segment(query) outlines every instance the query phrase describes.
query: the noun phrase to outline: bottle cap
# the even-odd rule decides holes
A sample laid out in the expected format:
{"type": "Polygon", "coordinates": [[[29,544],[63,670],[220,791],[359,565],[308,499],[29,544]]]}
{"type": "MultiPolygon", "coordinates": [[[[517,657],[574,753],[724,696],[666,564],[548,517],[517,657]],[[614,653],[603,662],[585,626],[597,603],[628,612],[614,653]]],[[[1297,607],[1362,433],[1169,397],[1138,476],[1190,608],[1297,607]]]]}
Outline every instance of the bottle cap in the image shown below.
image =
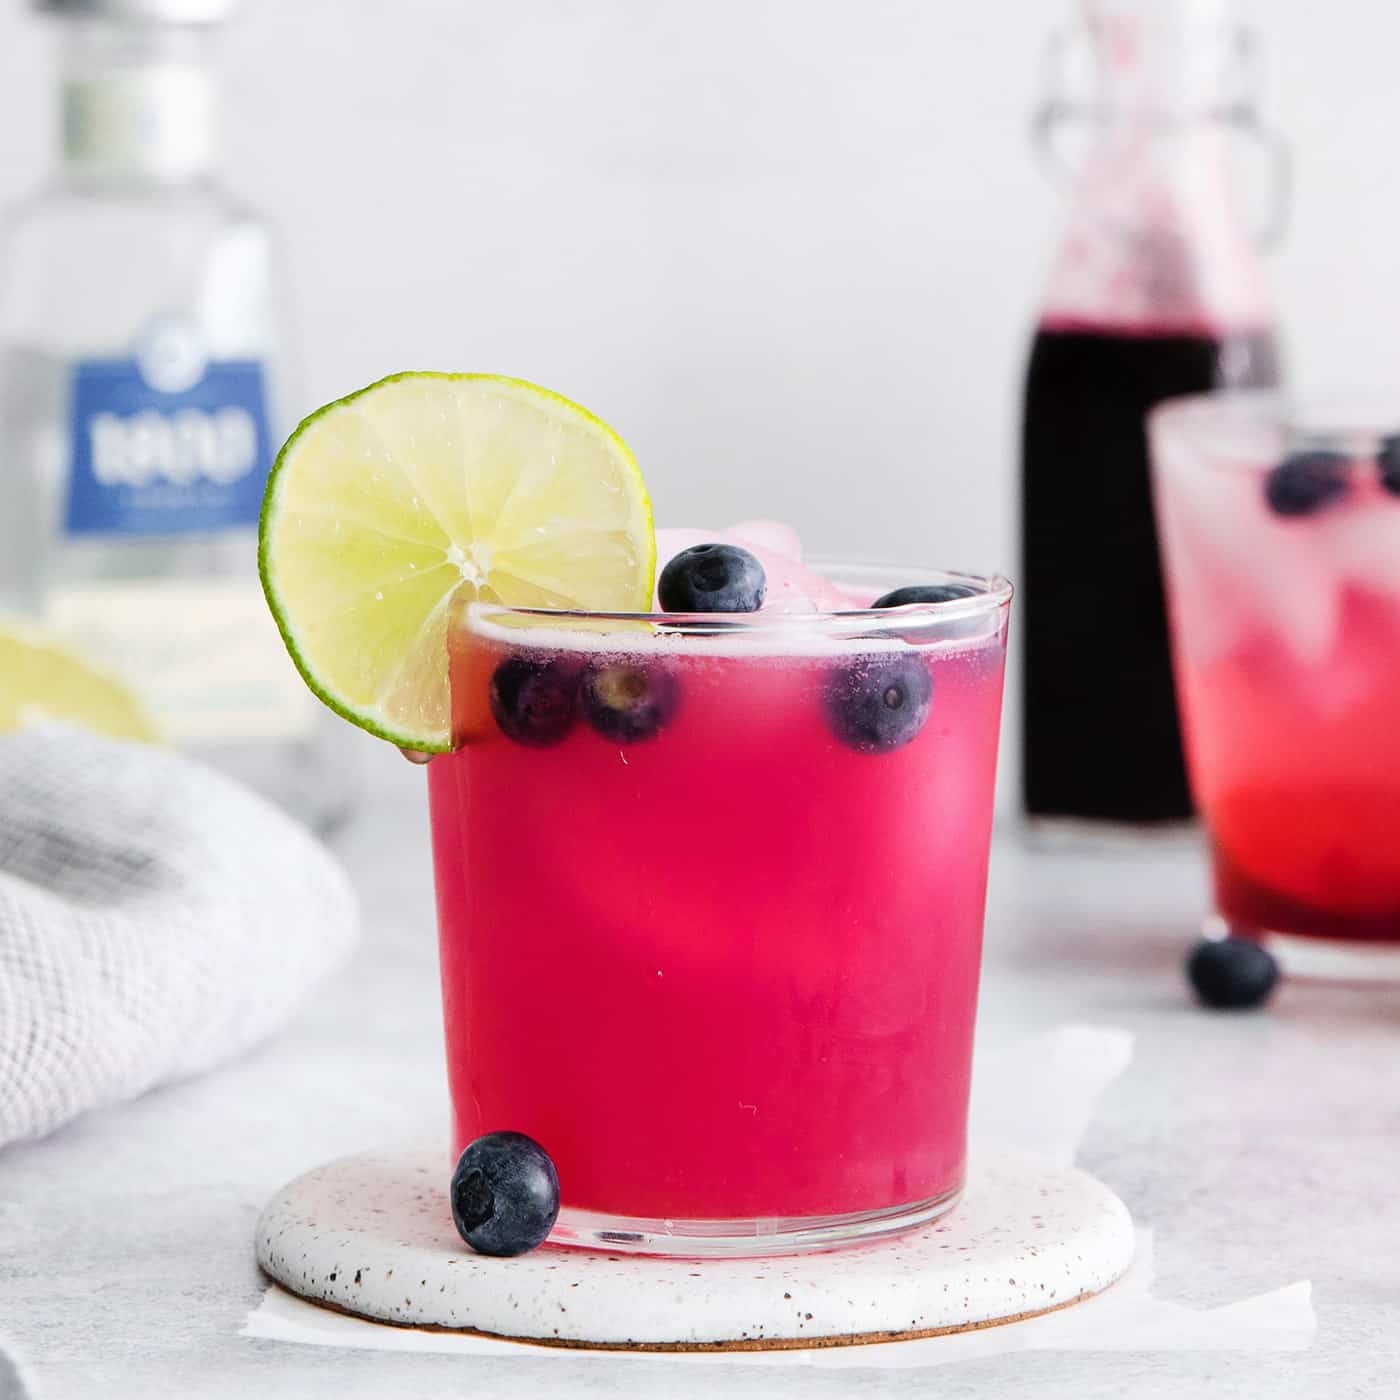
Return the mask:
{"type": "Polygon", "coordinates": [[[34,8],[40,12],[67,18],[98,18],[124,22],[198,25],[217,23],[227,19],[237,6],[238,0],[32,0],[34,8]]]}

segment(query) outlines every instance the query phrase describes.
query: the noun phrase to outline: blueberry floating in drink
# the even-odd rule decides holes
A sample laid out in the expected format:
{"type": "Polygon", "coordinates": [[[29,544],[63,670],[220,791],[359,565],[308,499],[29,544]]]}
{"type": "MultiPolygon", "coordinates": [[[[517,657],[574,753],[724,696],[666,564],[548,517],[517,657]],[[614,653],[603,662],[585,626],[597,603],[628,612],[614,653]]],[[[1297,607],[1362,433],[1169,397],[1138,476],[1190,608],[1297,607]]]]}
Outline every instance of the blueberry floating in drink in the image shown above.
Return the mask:
{"type": "Polygon", "coordinates": [[[501,731],[516,742],[533,747],[549,747],[562,742],[575,722],[578,706],[579,672],[577,667],[564,660],[512,656],[501,662],[494,672],[490,687],[490,705],[492,713],[501,731]]]}
{"type": "Polygon", "coordinates": [[[1279,972],[1276,960],[1265,947],[1249,939],[1231,937],[1219,940],[1203,940],[1194,948],[1187,962],[1187,975],[1201,1003],[1215,1009],[1246,1009],[1260,1006],[1266,1001],[1277,983],[1279,972]]]}
{"type": "Polygon", "coordinates": [[[938,604],[976,596],[978,591],[974,586],[959,584],[943,584],[939,585],[915,585],[898,588],[879,597],[870,605],[872,609],[888,609],[920,604],[938,604]]]}
{"type": "Polygon", "coordinates": [[[827,719],[834,733],[845,744],[863,753],[888,753],[912,741],[924,727],[932,705],[933,681],[927,666],[919,656],[863,657],[830,673],[824,696],[827,719]]]}
{"type": "Polygon", "coordinates": [[[451,1179],[450,1196],[454,1223],[463,1240],[477,1253],[504,1258],[532,1251],[547,1238],[561,1207],[558,1175],[549,1154],[531,1138],[519,1132],[497,1131],[475,1139],[462,1153],[451,1179]]]}
{"type": "Polygon", "coordinates": [[[752,553],[738,546],[720,543],[708,543],[691,547],[676,554],[662,570],[658,583],[658,598],[663,611],[686,613],[740,613],[757,611],[763,606],[766,590],[766,576],[762,565],[752,553]]]}
{"type": "MultiPolygon", "coordinates": [[[[870,605],[871,610],[889,610],[921,605],[941,604],[959,601],[977,596],[980,590],[969,584],[948,583],[904,586],[883,594],[870,605]]],[[[937,625],[937,635],[944,640],[975,634],[982,629],[983,622],[975,617],[962,622],[945,619],[937,625]]],[[[930,628],[917,626],[908,631],[896,632],[883,631],[875,635],[900,636],[914,644],[930,640],[932,632],[930,628]]],[[[931,615],[919,615],[921,624],[931,615]]]]}
{"type": "Polygon", "coordinates": [[[1393,495],[1400,496],[1400,436],[1391,436],[1383,440],[1377,459],[1381,487],[1393,495]]]}
{"type": "Polygon", "coordinates": [[[1349,459],[1336,453],[1316,451],[1295,453],[1273,468],[1265,480],[1265,495],[1269,508],[1280,517],[1295,517],[1310,515],[1340,500],[1348,491],[1349,459]]]}
{"type": "Polygon", "coordinates": [[[665,666],[636,664],[619,660],[596,663],[588,668],[582,683],[581,692],[584,712],[591,727],[605,738],[622,743],[638,742],[655,736],[674,714],[679,700],[679,687],[675,674],[665,666]]]}

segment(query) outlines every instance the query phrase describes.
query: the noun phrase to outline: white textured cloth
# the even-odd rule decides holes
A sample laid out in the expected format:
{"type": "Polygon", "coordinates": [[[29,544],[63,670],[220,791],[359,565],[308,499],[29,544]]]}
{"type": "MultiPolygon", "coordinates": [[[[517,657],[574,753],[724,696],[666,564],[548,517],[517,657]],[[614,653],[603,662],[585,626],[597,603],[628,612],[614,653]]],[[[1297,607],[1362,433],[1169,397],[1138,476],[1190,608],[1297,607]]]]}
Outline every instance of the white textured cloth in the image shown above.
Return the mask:
{"type": "Polygon", "coordinates": [[[343,871],[316,839],[290,818],[239,784],[170,750],[102,739],[56,726],[0,738],[0,1143],[42,1135],[89,1109],[125,1101],[160,1083],[197,1074],[236,1056],[285,1022],[316,980],[344,956],[357,932],[357,904],[343,871]]]}

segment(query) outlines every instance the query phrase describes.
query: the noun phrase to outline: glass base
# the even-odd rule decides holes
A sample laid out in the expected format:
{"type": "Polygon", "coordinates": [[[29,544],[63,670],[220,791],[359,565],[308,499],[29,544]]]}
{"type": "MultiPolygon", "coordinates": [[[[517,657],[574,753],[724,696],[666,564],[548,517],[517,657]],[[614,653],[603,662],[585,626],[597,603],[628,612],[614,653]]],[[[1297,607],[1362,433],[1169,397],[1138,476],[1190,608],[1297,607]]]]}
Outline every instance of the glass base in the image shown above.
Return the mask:
{"type": "Polygon", "coordinates": [[[824,1216],[711,1220],[655,1220],[562,1209],[549,1243],[619,1253],[642,1254],[681,1258],[749,1258],[815,1252],[852,1244],[870,1242],[926,1224],[951,1210],[961,1196],[962,1184],[938,1197],[877,1211],[824,1216]]]}
{"type": "Polygon", "coordinates": [[[1282,973],[1289,978],[1326,981],[1377,982],[1400,982],[1400,943],[1305,936],[1268,930],[1235,929],[1217,914],[1204,920],[1203,930],[1207,937],[1219,938],[1231,935],[1250,938],[1266,947],[1277,959],[1282,973]]]}

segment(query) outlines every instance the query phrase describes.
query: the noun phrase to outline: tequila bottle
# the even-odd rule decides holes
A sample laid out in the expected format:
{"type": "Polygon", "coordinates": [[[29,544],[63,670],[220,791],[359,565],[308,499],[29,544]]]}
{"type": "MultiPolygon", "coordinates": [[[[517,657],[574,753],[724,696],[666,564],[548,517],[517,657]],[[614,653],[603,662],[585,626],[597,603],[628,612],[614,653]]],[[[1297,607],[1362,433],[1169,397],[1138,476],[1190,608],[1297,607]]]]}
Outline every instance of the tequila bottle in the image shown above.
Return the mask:
{"type": "Polygon", "coordinates": [[[37,8],[59,18],[61,154],[54,177],[7,217],[0,253],[0,607],[36,618],[130,679],[170,740],[225,767],[318,825],[340,816],[347,798],[343,741],[302,685],[269,619],[255,571],[257,519],[266,474],[295,404],[288,384],[285,336],[268,227],[256,212],[224,191],[214,173],[216,106],[211,44],[234,0],[37,0],[37,8]]]}

